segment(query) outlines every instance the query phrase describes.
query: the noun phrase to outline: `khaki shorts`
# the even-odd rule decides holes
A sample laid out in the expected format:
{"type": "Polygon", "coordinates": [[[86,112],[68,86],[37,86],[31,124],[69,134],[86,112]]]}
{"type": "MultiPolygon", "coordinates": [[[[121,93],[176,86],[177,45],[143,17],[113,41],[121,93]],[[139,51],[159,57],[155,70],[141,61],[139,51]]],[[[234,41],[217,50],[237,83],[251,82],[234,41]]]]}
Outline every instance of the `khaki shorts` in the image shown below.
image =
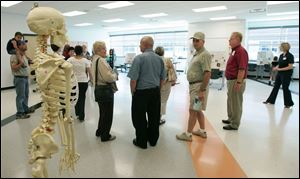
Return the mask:
{"type": "MultiPolygon", "coordinates": [[[[190,102],[190,104],[189,109],[193,109],[194,100],[197,96],[198,97],[200,91],[200,87],[202,83],[197,83],[189,85],[190,102]]],[[[204,101],[202,101],[201,106],[202,110],[205,111],[207,103],[207,100],[209,89],[207,86],[205,93],[204,101]]]]}

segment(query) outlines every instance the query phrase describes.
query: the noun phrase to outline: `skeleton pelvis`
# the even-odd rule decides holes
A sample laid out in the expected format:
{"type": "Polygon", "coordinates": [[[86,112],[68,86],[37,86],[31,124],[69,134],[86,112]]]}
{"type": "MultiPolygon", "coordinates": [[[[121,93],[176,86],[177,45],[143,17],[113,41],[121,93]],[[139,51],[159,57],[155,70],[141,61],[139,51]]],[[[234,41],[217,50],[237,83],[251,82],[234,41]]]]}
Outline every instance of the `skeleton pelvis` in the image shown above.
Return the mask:
{"type": "Polygon", "coordinates": [[[52,154],[57,153],[58,151],[58,147],[54,140],[52,136],[46,133],[39,133],[33,136],[32,137],[32,144],[35,149],[32,151],[34,156],[37,157],[41,157],[50,158],[52,154]]]}

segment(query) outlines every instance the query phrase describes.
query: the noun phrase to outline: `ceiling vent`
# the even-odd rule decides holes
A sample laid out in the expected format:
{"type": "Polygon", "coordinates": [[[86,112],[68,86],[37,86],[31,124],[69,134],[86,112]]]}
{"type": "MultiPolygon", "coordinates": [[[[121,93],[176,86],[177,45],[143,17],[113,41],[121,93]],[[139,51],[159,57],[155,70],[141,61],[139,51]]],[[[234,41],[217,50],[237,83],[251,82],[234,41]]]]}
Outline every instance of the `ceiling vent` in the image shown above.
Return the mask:
{"type": "Polygon", "coordinates": [[[249,13],[262,13],[266,12],[266,9],[264,8],[255,8],[257,9],[253,9],[249,10],[249,13]]]}

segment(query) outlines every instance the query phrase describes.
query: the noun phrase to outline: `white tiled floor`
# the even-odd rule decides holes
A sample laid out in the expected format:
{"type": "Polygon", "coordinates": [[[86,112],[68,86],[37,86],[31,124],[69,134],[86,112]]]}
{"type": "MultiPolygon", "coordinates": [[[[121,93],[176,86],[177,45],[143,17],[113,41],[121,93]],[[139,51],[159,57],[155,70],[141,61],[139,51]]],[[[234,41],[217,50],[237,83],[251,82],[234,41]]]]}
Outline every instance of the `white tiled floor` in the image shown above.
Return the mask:
{"type": "Polygon", "coordinates": [[[206,113],[210,122],[214,127],[217,133],[222,139],[246,173],[248,177],[294,177],[299,176],[299,95],[292,95],[295,104],[293,109],[285,109],[283,102],[283,94],[281,90],[279,92],[276,103],[275,105],[266,105],[261,102],[266,100],[272,89],[272,87],[251,80],[247,80],[247,84],[245,94],[244,93],[243,113],[241,125],[239,131],[229,132],[222,129],[222,124],[219,119],[226,119],[226,94],[222,91],[214,91],[213,95],[209,95],[208,108],[206,113]]]}
{"type": "MultiPolygon", "coordinates": [[[[1,93],[1,120],[2,120],[16,113],[16,104],[15,102],[16,98],[16,94],[15,89],[11,89],[9,90],[2,90],[1,93]]],[[[41,101],[40,93],[33,93],[33,91],[32,90],[36,88],[35,84],[31,84],[33,85],[30,85],[29,96],[28,105],[29,107],[38,103],[41,101]]]]}
{"type": "MultiPolygon", "coordinates": [[[[290,84],[289,89],[296,94],[299,93],[299,80],[295,79],[293,79],[290,84]]],[[[259,79],[256,80],[263,82],[264,83],[268,83],[269,81],[269,79],[267,78],[262,78],[264,79],[259,78],[259,79]]],[[[254,77],[253,78],[254,80],[254,77]]]]}
{"type": "MultiPolygon", "coordinates": [[[[160,138],[156,147],[150,147],[146,150],[136,148],[132,143],[134,136],[134,129],[131,122],[131,98],[129,90],[129,80],[122,73],[118,82],[119,90],[115,95],[114,118],[111,132],[118,137],[115,141],[103,143],[94,136],[98,120],[98,106],[93,100],[93,93],[91,88],[88,89],[86,104],[86,121],[82,123],[75,121],[77,149],[81,156],[76,169],[76,173],[68,172],[63,172],[61,177],[197,177],[189,151],[184,142],[180,142],[175,139],[175,135],[185,129],[186,123],[186,114],[181,111],[187,111],[188,97],[188,89],[185,77],[182,73],[179,77],[180,84],[173,88],[168,102],[166,124],[160,127],[160,138]]],[[[282,91],[280,91],[275,105],[267,105],[261,104],[268,96],[272,88],[268,86],[251,80],[247,81],[246,91],[244,95],[244,110],[239,131],[223,131],[221,120],[226,118],[226,87],[222,91],[217,90],[219,81],[214,80],[210,90],[206,115],[209,122],[237,161],[248,177],[299,177],[299,95],[293,95],[294,105],[293,109],[284,109],[282,91]]],[[[40,107],[29,119],[13,121],[1,128],[1,177],[31,177],[26,146],[32,129],[38,125],[42,111],[40,107]]],[[[1,117],[6,113],[7,117],[15,113],[15,108],[9,107],[15,105],[15,90],[1,92],[1,117]]],[[[55,154],[53,158],[48,160],[50,177],[59,177],[58,170],[58,164],[59,154],[55,154]]],[[[55,136],[57,143],[61,142],[57,132],[55,136]]],[[[32,101],[39,102],[39,97],[35,96],[32,101]]],[[[214,140],[208,133],[208,140],[214,140]]]]}

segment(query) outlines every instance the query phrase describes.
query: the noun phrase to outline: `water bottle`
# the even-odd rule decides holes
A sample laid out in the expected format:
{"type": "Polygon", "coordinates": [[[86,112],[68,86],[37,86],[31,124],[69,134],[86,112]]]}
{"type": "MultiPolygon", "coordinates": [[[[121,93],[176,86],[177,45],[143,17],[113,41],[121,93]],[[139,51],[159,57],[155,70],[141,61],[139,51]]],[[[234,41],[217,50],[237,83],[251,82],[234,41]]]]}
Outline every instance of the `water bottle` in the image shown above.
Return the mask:
{"type": "Polygon", "coordinates": [[[198,96],[194,98],[193,109],[193,110],[198,111],[202,110],[201,109],[201,102],[198,96]]]}

